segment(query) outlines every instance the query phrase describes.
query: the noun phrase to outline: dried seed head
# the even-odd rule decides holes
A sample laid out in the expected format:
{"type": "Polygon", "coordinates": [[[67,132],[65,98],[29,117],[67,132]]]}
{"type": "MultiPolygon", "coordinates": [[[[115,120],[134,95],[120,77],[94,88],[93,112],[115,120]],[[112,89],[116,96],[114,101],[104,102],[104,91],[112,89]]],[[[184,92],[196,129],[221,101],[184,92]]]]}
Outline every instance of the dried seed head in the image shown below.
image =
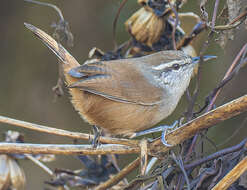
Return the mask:
{"type": "Polygon", "coordinates": [[[10,183],[10,179],[9,174],[10,173],[8,163],[8,156],[6,155],[0,155],[0,190],[5,190],[9,187],[10,183]]]}
{"type": "Polygon", "coordinates": [[[23,142],[24,138],[24,136],[18,132],[17,131],[13,131],[9,130],[8,131],[4,133],[5,138],[5,142],[10,142],[14,143],[19,142],[23,142]]]}
{"type": "Polygon", "coordinates": [[[25,175],[23,169],[19,166],[15,160],[9,157],[8,161],[9,165],[10,173],[10,179],[12,188],[18,190],[24,189],[24,187],[26,182],[25,175]]]}
{"type": "Polygon", "coordinates": [[[0,155],[0,190],[5,190],[9,189],[14,190],[20,190],[24,189],[26,181],[25,179],[25,175],[23,170],[14,159],[6,155],[0,155]]]}
{"type": "Polygon", "coordinates": [[[138,0],[138,3],[141,5],[145,6],[148,2],[148,0],[138,0]]]}
{"type": "Polygon", "coordinates": [[[171,8],[170,10],[170,5],[171,3],[174,7],[174,1],[170,0],[138,0],[138,3],[142,6],[147,10],[154,13],[158,16],[161,17],[165,15],[169,12],[170,12],[171,8]]]}
{"type": "Polygon", "coordinates": [[[162,33],[164,29],[164,21],[162,17],[160,17],[156,16],[153,12],[149,11],[144,8],[141,8],[130,17],[125,23],[125,25],[130,34],[139,42],[145,44],[150,47],[156,42],[159,40],[162,33]]]}

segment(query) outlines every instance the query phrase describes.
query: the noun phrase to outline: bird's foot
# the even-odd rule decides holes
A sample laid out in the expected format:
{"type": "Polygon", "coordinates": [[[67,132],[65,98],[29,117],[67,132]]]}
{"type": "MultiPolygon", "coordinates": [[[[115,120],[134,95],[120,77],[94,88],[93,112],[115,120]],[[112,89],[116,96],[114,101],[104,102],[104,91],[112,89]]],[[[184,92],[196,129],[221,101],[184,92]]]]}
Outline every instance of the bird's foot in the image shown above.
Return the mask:
{"type": "Polygon", "coordinates": [[[164,145],[168,147],[170,147],[173,145],[168,144],[165,138],[165,136],[167,133],[167,131],[173,129],[177,127],[178,123],[178,121],[175,121],[172,125],[168,126],[170,125],[163,125],[153,128],[142,131],[135,133],[131,136],[131,138],[135,138],[136,137],[141,136],[152,133],[161,132],[162,130],[162,133],[161,140],[164,145]]]}
{"type": "Polygon", "coordinates": [[[92,144],[93,148],[97,148],[100,144],[99,139],[101,135],[101,133],[98,127],[94,125],[93,124],[93,129],[94,137],[92,141],[92,144]]]}

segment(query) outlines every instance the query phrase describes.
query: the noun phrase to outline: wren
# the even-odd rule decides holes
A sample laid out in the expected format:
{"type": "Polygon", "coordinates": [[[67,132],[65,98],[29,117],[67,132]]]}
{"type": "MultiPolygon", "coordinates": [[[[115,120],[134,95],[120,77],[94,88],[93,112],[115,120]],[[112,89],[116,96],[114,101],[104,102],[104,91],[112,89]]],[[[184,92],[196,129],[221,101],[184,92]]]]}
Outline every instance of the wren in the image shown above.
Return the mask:
{"type": "MultiPolygon", "coordinates": [[[[24,25],[42,40],[41,41],[55,53],[62,63],[65,77],[71,96],[71,100],[74,107],[78,112],[82,118],[90,124],[101,127],[105,132],[114,135],[118,135],[131,136],[135,133],[149,128],[153,126],[170,115],[174,110],[189,84],[193,74],[193,70],[199,61],[198,57],[193,58],[181,51],[169,50],[171,51],[162,51],[149,55],[137,58],[132,58],[107,61],[100,61],[92,62],[81,65],[74,59],[62,45],[58,43],[50,36],[41,30],[29,24],[24,25]]],[[[205,56],[204,59],[209,59],[215,56],[205,56]]]]}

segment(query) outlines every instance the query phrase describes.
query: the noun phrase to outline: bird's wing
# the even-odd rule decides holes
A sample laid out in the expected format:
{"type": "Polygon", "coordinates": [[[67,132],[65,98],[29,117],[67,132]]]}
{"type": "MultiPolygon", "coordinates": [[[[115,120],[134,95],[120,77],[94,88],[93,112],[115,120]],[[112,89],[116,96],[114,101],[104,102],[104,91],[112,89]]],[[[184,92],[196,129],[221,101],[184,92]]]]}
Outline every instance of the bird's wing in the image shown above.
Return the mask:
{"type": "Polygon", "coordinates": [[[102,62],[97,62],[85,64],[70,70],[69,74],[73,77],[78,78],[78,81],[68,86],[71,88],[79,88],[83,90],[94,94],[99,95],[112,100],[121,102],[138,104],[147,105],[153,105],[158,104],[162,101],[162,97],[163,93],[162,89],[154,86],[141,72],[137,67],[133,67],[133,59],[125,59],[121,60],[102,62]]]}

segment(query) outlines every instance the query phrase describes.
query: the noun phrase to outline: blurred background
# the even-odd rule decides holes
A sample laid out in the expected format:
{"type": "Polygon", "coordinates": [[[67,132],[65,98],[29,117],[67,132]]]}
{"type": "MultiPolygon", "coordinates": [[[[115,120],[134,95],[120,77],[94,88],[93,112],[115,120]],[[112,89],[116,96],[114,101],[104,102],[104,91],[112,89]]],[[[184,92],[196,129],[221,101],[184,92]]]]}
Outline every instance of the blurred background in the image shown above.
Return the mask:
{"type": "MultiPolygon", "coordinates": [[[[23,22],[30,23],[51,34],[55,31],[50,27],[53,22],[57,22],[59,19],[56,12],[51,8],[37,5],[21,1],[2,1],[0,9],[0,32],[1,36],[0,49],[1,64],[0,73],[0,115],[6,116],[17,119],[67,130],[91,133],[91,127],[82,120],[72,107],[69,96],[65,89],[65,95],[55,101],[52,87],[56,85],[58,74],[57,57],[49,50],[30,32],[23,26],[23,22]]],[[[64,45],[74,57],[81,63],[85,61],[91,48],[97,47],[105,51],[113,50],[112,26],[113,20],[121,1],[111,0],[94,1],[88,0],[81,1],[77,0],[72,1],[66,0],[53,0],[51,1],[45,1],[56,5],[61,9],[66,20],[69,22],[70,28],[74,36],[74,47],[70,48],[64,45]]],[[[217,55],[218,59],[207,64],[203,65],[201,82],[198,103],[203,104],[205,98],[214,87],[220,82],[229,66],[241,48],[247,41],[246,28],[242,24],[236,32],[234,40],[228,42],[227,46],[222,50],[216,42],[211,43],[206,54],[217,55]]],[[[246,112],[210,129],[208,135],[217,145],[228,139],[237,129],[237,134],[220,148],[226,147],[237,143],[247,135],[247,124],[239,130],[240,125],[247,116],[246,112]]],[[[247,93],[247,67],[244,67],[223,90],[217,100],[217,106],[222,104],[247,93]]],[[[0,123],[0,133],[10,130],[15,130],[25,134],[25,142],[34,143],[57,144],[66,143],[68,144],[73,143],[72,139],[31,131],[0,123]]],[[[43,181],[49,180],[49,176],[35,165],[29,161],[20,161],[23,167],[27,178],[27,189],[34,189],[39,190],[44,189],[43,181]]],[[[117,29],[117,41],[120,43],[126,41],[130,36],[125,30],[123,23],[140,7],[135,1],[129,1],[121,13],[117,29]]],[[[57,161],[47,164],[51,169],[60,168],[78,169],[83,166],[76,157],[70,156],[57,156],[57,161]]],[[[184,96],[175,113],[163,122],[169,124],[183,113],[187,105],[186,99],[184,96]]],[[[200,15],[199,2],[195,1],[190,1],[182,8],[181,12],[192,11],[200,15]]],[[[135,158],[135,155],[128,155],[128,160],[126,156],[120,156],[121,162],[120,167],[125,165],[135,158]]],[[[211,18],[211,12],[213,4],[208,4],[207,9],[210,14],[208,18],[211,18]]],[[[209,151],[214,149],[209,147],[209,151]]]]}

